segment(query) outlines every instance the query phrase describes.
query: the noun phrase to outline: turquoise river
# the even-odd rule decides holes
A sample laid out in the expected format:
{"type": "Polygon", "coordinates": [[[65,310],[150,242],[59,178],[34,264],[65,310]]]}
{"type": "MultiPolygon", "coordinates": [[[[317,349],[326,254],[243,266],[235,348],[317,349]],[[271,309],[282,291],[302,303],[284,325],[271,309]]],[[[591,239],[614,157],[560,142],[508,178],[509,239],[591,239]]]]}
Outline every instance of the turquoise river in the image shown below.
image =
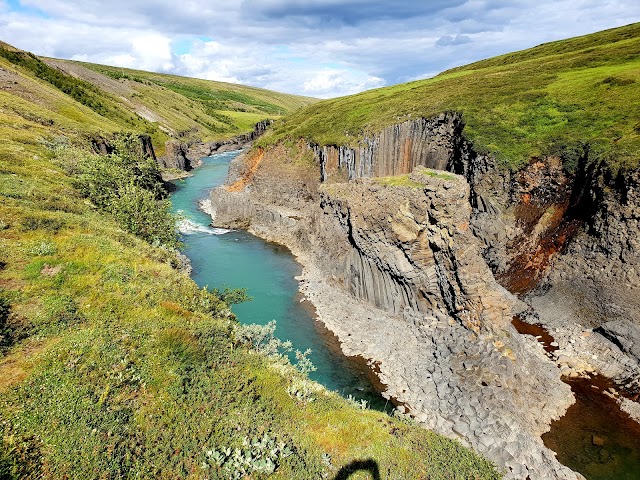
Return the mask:
{"type": "Polygon", "coordinates": [[[351,395],[358,399],[366,399],[373,408],[385,409],[385,401],[373,388],[369,378],[370,373],[362,360],[347,358],[341,352],[336,338],[319,322],[315,320],[313,307],[303,299],[298,290],[298,282],[294,277],[301,273],[301,267],[286,247],[267,242],[244,231],[231,231],[209,227],[211,217],[199,209],[199,202],[207,198],[211,189],[223,183],[227,174],[229,163],[240,152],[234,151],[203,158],[203,165],[193,171],[193,175],[185,179],[174,181],[176,189],[171,196],[174,213],[180,214],[184,218],[180,225],[184,253],[190,258],[193,268],[193,278],[199,286],[207,286],[211,288],[246,288],[253,301],[233,306],[232,309],[242,323],[264,324],[276,319],[278,338],[291,341],[295,349],[303,351],[309,348],[312,352],[310,358],[317,369],[308,376],[344,396],[351,395]]]}

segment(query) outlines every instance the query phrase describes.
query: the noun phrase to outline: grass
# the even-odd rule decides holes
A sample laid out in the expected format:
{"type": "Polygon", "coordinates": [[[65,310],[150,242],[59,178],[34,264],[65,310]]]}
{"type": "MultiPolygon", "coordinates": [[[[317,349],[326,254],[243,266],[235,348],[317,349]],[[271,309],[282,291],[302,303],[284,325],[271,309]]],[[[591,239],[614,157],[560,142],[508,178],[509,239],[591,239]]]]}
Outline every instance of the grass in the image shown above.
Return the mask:
{"type": "Polygon", "coordinates": [[[440,171],[431,169],[421,166],[418,167],[418,173],[434,178],[442,179],[443,180],[452,181],[456,179],[454,175],[440,171]]]}
{"type": "Polygon", "coordinates": [[[136,100],[160,115],[164,122],[164,126],[177,132],[197,127],[206,140],[225,138],[250,130],[258,121],[268,118],[277,118],[316,101],[315,99],[280,93],[258,88],[213,81],[204,80],[87,63],[64,61],[70,65],[79,65],[113,78],[118,79],[137,92],[136,100]]]}
{"type": "Polygon", "coordinates": [[[382,177],[379,177],[374,179],[375,182],[381,185],[388,186],[398,186],[414,188],[422,188],[424,185],[418,182],[416,182],[410,179],[410,175],[406,174],[402,175],[382,177]]]}
{"type": "Polygon", "coordinates": [[[613,167],[636,167],[640,160],[640,50],[640,23],[576,38],[547,44],[524,51],[498,57],[447,71],[433,78],[364,92],[356,95],[319,102],[294,113],[282,121],[274,133],[258,142],[264,146],[289,138],[304,138],[320,144],[351,144],[365,133],[377,132],[390,125],[417,117],[432,117],[444,111],[461,112],[466,122],[465,134],[475,143],[476,150],[493,154],[505,168],[521,168],[532,157],[588,149],[592,158],[603,159],[613,167]]]}
{"type": "MultiPolygon", "coordinates": [[[[393,176],[379,177],[374,178],[373,181],[384,186],[396,186],[414,188],[423,188],[425,184],[412,180],[410,174],[402,174],[393,176]]],[[[431,169],[426,168],[422,166],[417,166],[417,172],[428,177],[435,178],[447,181],[452,181],[456,179],[454,175],[431,169]]]]}
{"type": "Polygon", "coordinates": [[[18,115],[23,120],[32,121],[46,127],[54,125],[68,137],[81,137],[110,136],[116,132],[133,132],[150,134],[157,154],[162,155],[164,144],[170,137],[178,137],[186,141],[195,140],[209,141],[229,138],[251,130],[258,121],[268,118],[277,118],[316,100],[310,98],[291,95],[250,87],[85,63],[42,58],[0,42],[0,66],[12,77],[0,94],[0,114],[9,111],[18,115]]]}
{"type": "MultiPolygon", "coordinates": [[[[62,143],[84,148],[95,134],[112,134],[124,127],[116,118],[106,118],[27,69],[1,58],[0,65],[19,77],[18,90],[0,91],[0,251],[0,478],[229,478],[216,464],[203,468],[209,449],[243,448],[243,439],[267,435],[294,453],[279,458],[272,478],[333,478],[341,468],[356,460],[374,459],[384,478],[483,479],[500,478],[491,464],[460,445],[403,420],[363,409],[309,381],[292,367],[253,351],[231,334],[238,324],[223,300],[231,295],[200,290],[187,275],[176,268],[179,263],[173,250],[152,245],[124,230],[115,217],[97,208],[76,189],[78,182],[54,157],[50,146],[62,143]],[[306,392],[299,398],[293,390],[306,392]]],[[[179,94],[166,88],[163,94],[174,96],[179,94]]],[[[266,478],[266,474],[255,473],[252,478],[266,478]]],[[[137,82],[142,89],[156,87],[137,82]]],[[[183,113],[190,114],[188,101],[183,113]]]]}

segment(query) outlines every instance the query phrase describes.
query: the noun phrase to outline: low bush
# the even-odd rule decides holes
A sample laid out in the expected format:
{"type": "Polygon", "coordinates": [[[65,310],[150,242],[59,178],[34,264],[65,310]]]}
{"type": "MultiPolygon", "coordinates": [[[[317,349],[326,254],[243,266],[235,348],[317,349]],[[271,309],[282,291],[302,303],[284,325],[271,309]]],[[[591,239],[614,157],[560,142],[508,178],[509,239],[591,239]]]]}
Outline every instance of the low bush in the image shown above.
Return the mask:
{"type": "Polygon", "coordinates": [[[101,155],[65,146],[56,148],[57,159],[74,177],[74,184],[81,194],[99,208],[112,214],[123,229],[154,245],[163,245],[176,248],[179,244],[175,226],[176,220],[170,211],[170,204],[167,199],[168,193],[165,188],[156,161],[144,155],[139,140],[132,135],[122,135],[114,141],[114,153],[107,155],[101,155]]]}

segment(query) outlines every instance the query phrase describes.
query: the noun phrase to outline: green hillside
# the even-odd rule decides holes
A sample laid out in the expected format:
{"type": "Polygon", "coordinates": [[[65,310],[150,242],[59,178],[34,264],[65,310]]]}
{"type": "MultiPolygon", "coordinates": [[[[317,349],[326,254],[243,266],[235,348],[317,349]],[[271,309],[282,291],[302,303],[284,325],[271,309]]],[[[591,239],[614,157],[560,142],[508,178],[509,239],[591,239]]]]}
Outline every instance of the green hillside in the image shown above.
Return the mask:
{"type": "Polygon", "coordinates": [[[640,158],[640,23],[580,37],[541,45],[532,49],[501,56],[444,72],[434,78],[368,91],[356,95],[320,102],[298,111],[287,118],[271,137],[263,138],[262,144],[272,143],[284,137],[306,138],[321,144],[347,144],[355,141],[367,132],[376,132],[389,125],[419,116],[430,117],[445,111],[457,111],[462,113],[466,121],[465,133],[474,142],[478,150],[493,153],[503,165],[516,168],[526,163],[530,157],[570,151],[583,151],[587,144],[593,158],[603,158],[614,166],[637,166],[640,158]]]}
{"type": "Polygon", "coordinates": [[[211,138],[246,129],[255,119],[271,117],[309,100],[254,89],[124,70],[140,79],[114,79],[81,66],[72,75],[59,64],[76,64],[39,58],[0,44],[0,352],[0,479],[188,478],[332,478],[354,461],[374,462],[386,478],[493,479],[500,477],[490,464],[456,442],[442,438],[406,420],[364,409],[311,381],[283,359],[261,353],[259,334],[241,330],[227,304],[242,297],[241,293],[200,290],[180,267],[181,259],[172,248],[176,241],[157,164],[145,158],[125,136],[116,141],[117,152],[107,157],[90,152],[89,141],[95,135],[126,131],[151,133],[156,141],[181,130],[195,128],[200,135],[211,138]],[[235,121],[231,124],[213,117],[221,111],[235,121]]]}
{"type": "Polygon", "coordinates": [[[67,136],[95,136],[127,131],[150,134],[157,150],[161,153],[166,140],[172,137],[185,137],[207,141],[231,137],[251,130],[254,124],[266,118],[276,118],[316,101],[310,98],[291,95],[245,86],[62,60],[38,57],[0,42],[0,106],[24,119],[28,111],[35,110],[38,121],[51,124],[54,130],[64,131],[67,136]]]}

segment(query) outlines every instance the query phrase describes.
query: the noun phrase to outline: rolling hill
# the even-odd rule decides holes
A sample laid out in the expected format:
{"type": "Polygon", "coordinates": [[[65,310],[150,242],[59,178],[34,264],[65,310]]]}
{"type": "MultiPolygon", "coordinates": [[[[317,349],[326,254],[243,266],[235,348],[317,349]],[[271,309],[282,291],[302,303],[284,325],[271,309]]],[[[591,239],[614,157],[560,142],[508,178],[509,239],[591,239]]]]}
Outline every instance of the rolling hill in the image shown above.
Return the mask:
{"type": "Polygon", "coordinates": [[[276,118],[315,101],[314,99],[279,93],[252,87],[112,67],[39,57],[17,49],[5,43],[0,43],[0,107],[12,122],[46,126],[48,131],[68,136],[85,137],[131,131],[149,134],[157,150],[161,153],[166,140],[173,137],[186,136],[204,141],[228,138],[251,130],[254,124],[266,118],[276,118]]]}
{"type": "Polygon", "coordinates": [[[449,70],[429,79],[367,91],[356,95],[319,102],[298,111],[287,118],[271,137],[266,137],[259,142],[264,145],[286,138],[304,138],[321,145],[354,145],[365,135],[379,132],[386,127],[413,118],[432,117],[446,111],[454,111],[462,114],[466,123],[465,135],[474,142],[476,151],[492,153],[503,166],[515,169],[527,164],[530,158],[576,149],[588,144],[593,154],[613,165],[637,166],[640,158],[640,23],[626,26],[567,40],[558,41],[449,70]]]}

